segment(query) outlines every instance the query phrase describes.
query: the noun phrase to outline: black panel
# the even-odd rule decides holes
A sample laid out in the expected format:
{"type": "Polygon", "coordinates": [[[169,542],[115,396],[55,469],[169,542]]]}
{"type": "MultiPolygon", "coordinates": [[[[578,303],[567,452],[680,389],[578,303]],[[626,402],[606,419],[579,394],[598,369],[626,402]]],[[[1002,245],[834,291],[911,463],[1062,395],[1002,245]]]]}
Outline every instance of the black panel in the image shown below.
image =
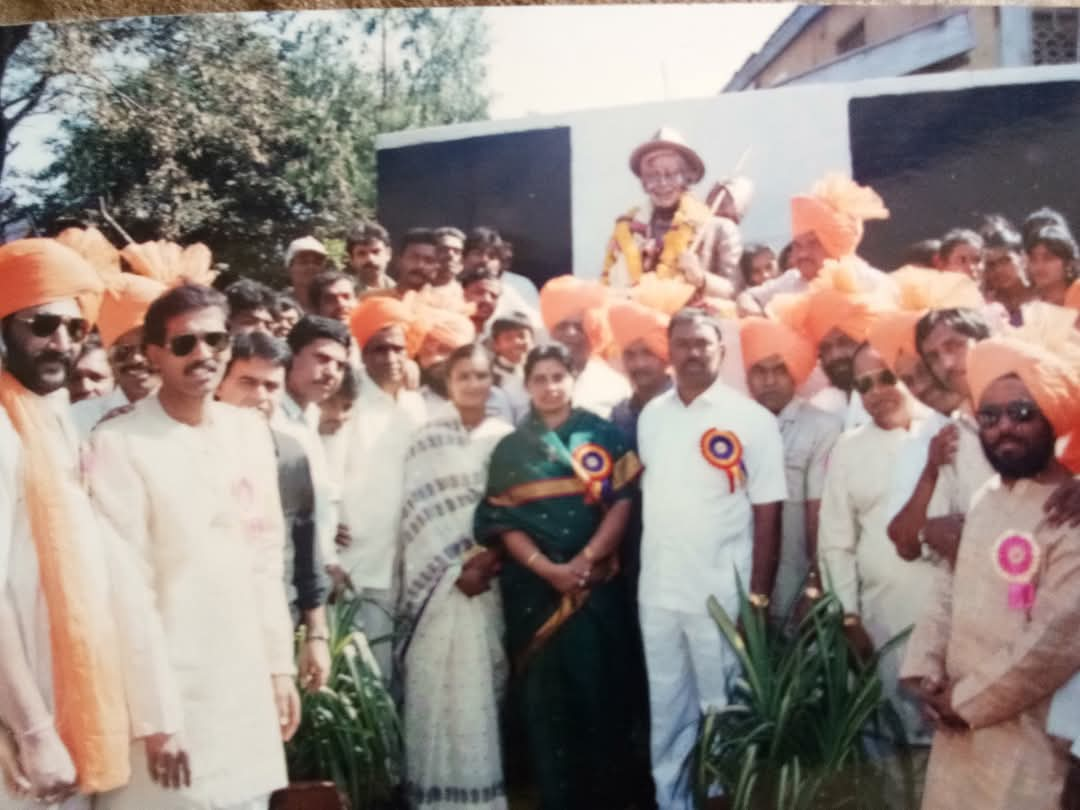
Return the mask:
{"type": "Polygon", "coordinates": [[[570,129],[561,127],[422,144],[378,151],[378,219],[395,238],[410,227],[454,225],[466,231],[478,226],[492,226],[514,245],[514,271],[530,277],[540,287],[547,278],[572,271],[570,129]]]}
{"type": "Polygon", "coordinates": [[[852,99],[849,104],[849,126],[853,173],[856,181],[874,186],[892,213],[890,220],[869,223],[860,253],[873,264],[887,270],[896,266],[906,245],[921,239],[939,237],[951,227],[976,227],[982,214],[1002,213],[1018,225],[1028,213],[1045,204],[1061,210],[1076,229],[1080,222],[1080,81],[1039,84],[1011,85],[852,99]]]}

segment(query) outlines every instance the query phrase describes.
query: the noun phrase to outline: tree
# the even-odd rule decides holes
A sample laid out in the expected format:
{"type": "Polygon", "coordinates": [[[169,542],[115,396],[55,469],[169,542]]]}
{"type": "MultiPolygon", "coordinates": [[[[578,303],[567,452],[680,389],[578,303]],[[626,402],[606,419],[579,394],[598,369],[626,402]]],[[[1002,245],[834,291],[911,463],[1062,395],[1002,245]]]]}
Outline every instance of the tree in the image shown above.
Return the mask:
{"type": "Polygon", "coordinates": [[[67,117],[54,146],[59,156],[39,180],[55,187],[36,210],[38,222],[54,222],[65,217],[96,221],[101,201],[133,237],[206,241],[217,257],[240,271],[274,281],[286,241],[305,233],[337,237],[356,217],[371,213],[375,199],[374,138],[377,132],[486,116],[482,60],[486,51],[484,22],[476,11],[418,9],[387,12],[344,12],[333,17],[222,15],[164,18],[123,33],[134,59],[115,60],[98,68],[101,77],[80,113],[67,117]]]}

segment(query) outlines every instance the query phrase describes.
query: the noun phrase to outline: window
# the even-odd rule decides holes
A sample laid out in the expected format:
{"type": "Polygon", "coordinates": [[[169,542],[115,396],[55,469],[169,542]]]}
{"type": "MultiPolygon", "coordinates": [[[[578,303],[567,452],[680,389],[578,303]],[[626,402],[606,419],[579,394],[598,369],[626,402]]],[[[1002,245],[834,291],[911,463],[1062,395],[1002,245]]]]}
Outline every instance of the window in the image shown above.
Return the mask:
{"type": "Polygon", "coordinates": [[[1068,64],[1078,61],[1078,29],[1080,29],[1080,10],[1073,8],[1038,8],[1032,10],[1032,61],[1034,65],[1068,64]]]}
{"type": "Polygon", "coordinates": [[[866,34],[864,21],[860,20],[838,39],[836,45],[836,51],[838,55],[860,48],[866,45],[866,34]]]}

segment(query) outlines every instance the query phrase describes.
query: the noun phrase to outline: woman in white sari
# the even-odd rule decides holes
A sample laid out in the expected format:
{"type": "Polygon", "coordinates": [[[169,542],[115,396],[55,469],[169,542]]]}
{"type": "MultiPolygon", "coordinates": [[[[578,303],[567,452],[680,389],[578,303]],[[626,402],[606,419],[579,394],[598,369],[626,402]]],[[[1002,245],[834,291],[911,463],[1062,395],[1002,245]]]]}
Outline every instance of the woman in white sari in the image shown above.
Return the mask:
{"type": "Polygon", "coordinates": [[[498,557],[473,541],[473,512],[485,492],[489,459],[498,441],[513,430],[510,425],[484,415],[492,380],[491,359],[479,345],[457,349],[446,362],[447,387],[452,407],[440,411],[415,436],[406,459],[399,617],[402,622],[397,651],[404,673],[404,717],[407,797],[411,808],[506,810],[507,804],[501,763],[498,703],[506,683],[507,667],[502,642],[503,622],[497,581],[498,557]]]}

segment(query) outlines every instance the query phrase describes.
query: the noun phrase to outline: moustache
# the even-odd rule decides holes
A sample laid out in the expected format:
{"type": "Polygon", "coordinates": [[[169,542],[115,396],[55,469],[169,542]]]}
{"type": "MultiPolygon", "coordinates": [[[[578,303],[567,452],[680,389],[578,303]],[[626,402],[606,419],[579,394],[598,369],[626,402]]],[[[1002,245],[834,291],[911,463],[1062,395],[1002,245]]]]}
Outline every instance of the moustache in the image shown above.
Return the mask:
{"type": "Polygon", "coordinates": [[[53,363],[60,364],[70,368],[73,363],[74,357],[73,353],[67,353],[54,350],[46,350],[37,355],[34,359],[35,365],[43,365],[53,363]]]}
{"type": "Polygon", "coordinates": [[[218,363],[212,360],[206,359],[191,364],[184,369],[185,376],[193,374],[201,370],[205,370],[211,372],[216,372],[218,368],[218,363]]]}

